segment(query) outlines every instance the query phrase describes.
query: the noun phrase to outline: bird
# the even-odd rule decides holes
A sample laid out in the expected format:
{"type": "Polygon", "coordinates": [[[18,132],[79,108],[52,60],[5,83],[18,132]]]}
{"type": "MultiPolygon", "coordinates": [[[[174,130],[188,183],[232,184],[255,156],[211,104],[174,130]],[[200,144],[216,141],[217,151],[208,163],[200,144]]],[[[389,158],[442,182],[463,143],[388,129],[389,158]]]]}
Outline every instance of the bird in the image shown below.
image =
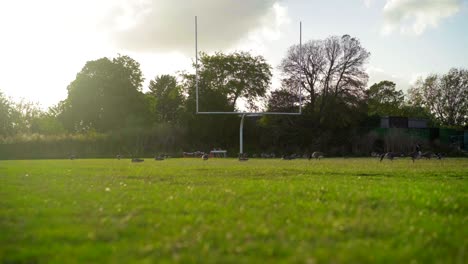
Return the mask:
{"type": "Polygon", "coordinates": [[[242,154],[240,153],[238,158],[240,162],[241,161],[248,161],[247,155],[246,154],[242,154]]]}
{"type": "Polygon", "coordinates": [[[381,154],[380,158],[380,162],[385,158],[390,159],[392,162],[394,158],[400,156],[402,156],[397,153],[393,152],[386,152],[388,153],[381,154]]]}
{"type": "Polygon", "coordinates": [[[202,157],[202,159],[206,161],[207,159],[208,161],[209,156],[208,158],[208,154],[203,154],[202,157]]]}
{"type": "Polygon", "coordinates": [[[144,162],[144,160],[139,158],[132,158],[131,162],[136,163],[140,162],[144,162]]]}
{"type": "Polygon", "coordinates": [[[380,161],[381,163],[383,159],[387,157],[388,159],[389,157],[392,161],[393,159],[393,157],[391,158],[388,156],[386,155],[390,153],[391,152],[389,152],[385,153],[382,153],[380,156],[380,161]]]}
{"type": "Polygon", "coordinates": [[[421,157],[423,157],[427,159],[430,159],[435,156],[432,152],[425,152],[421,154],[421,157]]]}
{"type": "Polygon", "coordinates": [[[311,158],[320,159],[324,157],[324,154],[322,152],[318,152],[317,150],[317,152],[313,152],[311,156],[311,158]]]}
{"type": "Polygon", "coordinates": [[[444,158],[445,155],[442,153],[435,153],[435,156],[438,157],[436,158],[440,160],[444,158]]]}
{"type": "Polygon", "coordinates": [[[158,155],[157,157],[156,155],[154,159],[158,161],[161,161],[165,159],[165,157],[161,155],[158,155]]]}
{"type": "Polygon", "coordinates": [[[420,158],[421,157],[421,153],[418,151],[414,152],[413,152],[409,154],[409,157],[411,157],[413,162],[415,162],[415,160],[420,158]]]}

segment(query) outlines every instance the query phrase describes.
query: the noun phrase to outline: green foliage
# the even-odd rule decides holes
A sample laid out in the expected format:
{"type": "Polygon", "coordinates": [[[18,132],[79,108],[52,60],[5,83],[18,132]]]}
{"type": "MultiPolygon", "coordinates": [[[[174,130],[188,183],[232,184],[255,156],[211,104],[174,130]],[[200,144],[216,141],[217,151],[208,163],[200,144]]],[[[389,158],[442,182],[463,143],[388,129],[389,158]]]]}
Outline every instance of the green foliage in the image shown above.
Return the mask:
{"type": "Polygon", "coordinates": [[[462,69],[457,69],[453,68],[448,73],[441,75],[432,74],[424,79],[420,79],[409,91],[410,101],[411,105],[422,107],[432,114],[441,125],[451,127],[463,127],[468,125],[468,70],[462,69]]]}
{"type": "Polygon", "coordinates": [[[18,113],[15,109],[13,104],[0,90],[0,137],[5,137],[13,134],[17,131],[17,127],[16,123],[18,122],[18,118],[19,114],[18,113]]]}
{"type": "Polygon", "coordinates": [[[253,56],[249,53],[245,52],[237,52],[229,54],[219,53],[212,55],[201,53],[198,72],[200,80],[199,87],[200,97],[211,96],[203,94],[208,90],[216,91],[224,97],[226,97],[232,109],[235,108],[237,100],[241,98],[245,99],[250,109],[256,109],[256,100],[265,95],[269,87],[272,75],[271,71],[271,67],[262,56],[253,56]]]}
{"type": "Polygon", "coordinates": [[[147,95],[151,105],[152,110],[157,122],[180,122],[181,115],[184,107],[184,97],[182,93],[184,89],[179,85],[178,85],[175,77],[170,75],[161,75],[150,81],[149,87],[149,91],[147,95]]]}
{"type": "Polygon", "coordinates": [[[43,111],[37,103],[34,103],[23,100],[19,102],[14,104],[15,111],[19,115],[17,119],[17,133],[26,135],[31,134],[53,135],[62,134],[66,132],[64,128],[57,118],[52,109],[47,112],[43,111]]]}
{"type": "Polygon", "coordinates": [[[466,175],[467,159],[420,160],[413,164],[409,159],[381,163],[374,159],[325,159],[318,161],[297,160],[289,161],[251,159],[243,163],[230,159],[223,160],[173,159],[162,161],[147,160],[135,165],[128,160],[77,160],[0,161],[0,263],[136,263],[174,262],[233,263],[300,263],[305,262],[330,263],[464,263],[468,261],[466,250],[468,204],[466,199],[467,181],[466,175]]]}
{"type": "Polygon", "coordinates": [[[421,106],[414,105],[407,102],[405,102],[401,109],[401,116],[411,117],[418,118],[423,118],[428,120],[429,122],[429,126],[433,127],[437,127],[439,124],[436,122],[434,122],[434,115],[432,115],[428,109],[421,106]]]}
{"type": "MultiPolygon", "coordinates": [[[[262,96],[264,96],[270,83],[271,75],[271,67],[266,63],[264,58],[260,56],[255,57],[246,52],[228,54],[218,53],[214,55],[201,54],[198,69],[199,77],[198,81],[199,87],[199,111],[206,111],[231,112],[236,110],[236,101],[241,98],[246,101],[250,109],[255,109],[255,102],[262,96]]],[[[222,148],[238,146],[238,134],[239,118],[235,116],[219,116],[195,115],[196,109],[196,91],[195,86],[196,80],[194,74],[183,74],[183,87],[187,95],[186,104],[186,112],[182,118],[184,123],[187,128],[187,135],[192,145],[193,150],[202,150],[207,151],[215,147],[222,148]]]]}
{"type": "MultiPolygon", "coordinates": [[[[159,75],[150,81],[147,94],[142,93],[143,77],[139,63],[127,56],[121,56],[88,61],[68,87],[68,98],[46,111],[41,110],[37,104],[23,101],[15,104],[0,93],[0,159],[62,157],[72,152],[88,157],[110,157],[118,153],[132,156],[151,155],[161,151],[179,154],[183,151],[208,151],[214,148],[228,149],[232,155],[236,155],[239,145],[239,117],[234,115],[196,115],[195,84],[199,83],[199,112],[210,111],[228,112],[237,111],[236,102],[245,101],[249,110],[262,111],[260,104],[269,112],[297,112],[299,108],[299,97],[302,92],[302,116],[265,116],[261,118],[247,118],[244,128],[244,142],[248,153],[274,152],[278,154],[295,153],[308,153],[319,150],[331,155],[368,155],[374,143],[383,139],[372,135],[372,129],[380,125],[379,116],[392,115],[427,118],[431,127],[439,125],[461,127],[467,124],[467,71],[454,69],[442,76],[433,75],[419,82],[410,91],[410,100],[405,102],[403,92],[397,90],[394,83],[387,81],[376,83],[366,90],[367,76],[364,66],[370,55],[357,39],[345,35],[306,42],[301,52],[297,45],[291,47],[280,66],[283,76],[281,88],[267,95],[272,75],[270,66],[263,57],[244,52],[207,54],[201,53],[198,67],[199,77],[197,81],[194,74],[183,73],[179,76],[159,75]],[[76,141],[78,135],[83,137],[76,141]]],[[[438,146],[436,136],[430,140],[432,147],[438,146]]]]}
{"type": "Polygon", "coordinates": [[[295,94],[289,90],[284,88],[279,90],[274,91],[269,95],[267,105],[267,111],[272,112],[299,112],[299,95],[295,94]]]}
{"type": "MultiPolygon", "coordinates": [[[[279,92],[272,94],[267,104],[269,109],[279,108],[286,109],[296,109],[297,99],[302,91],[303,97],[303,115],[299,117],[267,117],[262,119],[262,124],[265,130],[265,137],[276,135],[271,138],[270,145],[274,145],[287,150],[287,152],[302,151],[330,150],[335,147],[339,148],[349,144],[350,133],[352,129],[361,125],[366,115],[364,90],[368,79],[364,66],[370,55],[364,47],[362,47],[359,40],[348,35],[340,37],[333,36],[323,40],[314,40],[306,42],[301,48],[297,45],[290,47],[280,66],[283,75],[282,86],[279,92]],[[289,107],[284,107],[288,100],[293,104],[289,107]]],[[[341,149],[340,153],[347,152],[341,149]]]]}
{"type": "Polygon", "coordinates": [[[374,84],[366,91],[367,99],[366,101],[368,110],[368,122],[372,122],[374,126],[378,126],[380,122],[379,118],[383,116],[402,116],[414,118],[422,118],[426,119],[430,122],[429,125],[431,125],[434,118],[430,111],[422,106],[421,105],[412,103],[405,100],[405,95],[402,90],[397,90],[395,83],[388,81],[383,81],[374,84]],[[369,121],[376,118],[376,122],[369,121]]]}
{"type": "Polygon", "coordinates": [[[401,108],[404,104],[404,95],[402,91],[395,88],[395,83],[388,81],[383,81],[374,84],[366,91],[367,97],[368,113],[369,115],[386,116],[401,116],[402,114],[401,108]]]}
{"type": "Polygon", "coordinates": [[[107,58],[103,58],[93,61],[87,62],[83,69],[78,73],[76,78],[68,87],[68,97],[60,106],[61,113],[59,117],[67,128],[71,131],[81,131],[94,130],[103,132],[123,127],[136,126],[144,126],[148,117],[147,107],[143,95],[141,91],[143,79],[141,71],[139,67],[139,63],[127,56],[119,56],[111,60],[107,58]]]}

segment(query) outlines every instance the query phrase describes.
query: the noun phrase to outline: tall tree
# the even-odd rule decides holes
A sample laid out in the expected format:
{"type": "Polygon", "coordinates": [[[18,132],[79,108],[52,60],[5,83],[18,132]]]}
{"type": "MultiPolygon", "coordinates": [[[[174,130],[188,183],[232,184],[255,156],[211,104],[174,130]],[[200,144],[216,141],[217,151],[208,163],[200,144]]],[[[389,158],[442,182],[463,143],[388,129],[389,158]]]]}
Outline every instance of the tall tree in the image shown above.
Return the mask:
{"type": "MultiPolygon", "coordinates": [[[[284,151],[290,151],[289,146],[297,145],[299,144],[297,136],[303,128],[298,125],[298,121],[299,117],[267,115],[264,115],[257,123],[262,129],[262,133],[256,140],[264,151],[273,151],[269,148],[276,148],[280,149],[284,147],[284,151]]],[[[267,112],[297,112],[299,109],[299,98],[298,93],[282,87],[281,89],[270,92],[272,93],[268,96],[267,107],[267,112]]]]}
{"type": "Polygon", "coordinates": [[[246,101],[250,109],[257,109],[257,99],[265,95],[269,87],[272,75],[271,71],[271,67],[262,56],[253,56],[247,52],[236,52],[231,54],[217,53],[211,56],[201,52],[199,65],[200,91],[200,97],[208,90],[217,91],[228,99],[230,105],[233,111],[240,97],[246,101]]]}
{"type": "MultiPolygon", "coordinates": [[[[350,97],[362,97],[364,93],[364,89],[367,83],[368,76],[365,71],[364,66],[371,54],[361,46],[359,40],[348,35],[340,37],[335,36],[322,40],[313,40],[305,43],[301,48],[297,45],[292,46],[288,51],[287,55],[282,61],[280,68],[283,74],[284,82],[288,84],[290,88],[297,90],[299,86],[306,94],[312,109],[314,109],[318,103],[319,114],[322,114],[327,104],[334,101],[328,99],[340,97],[345,100],[350,97]]],[[[354,103],[354,99],[347,103],[354,103]]]]}
{"type": "Polygon", "coordinates": [[[404,104],[404,93],[400,90],[396,90],[396,84],[390,81],[383,81],[374,84],[366,91],[368,108],[368,114],[371,115],[383,116],[394,115],[402,115],[402,108],[404,104]]]}
{"type": "Polygon", "coordinates": [[[183,107],[184,97],[182,93],[182,87],[178,85],[175,77],[170,75],[161,75],[150,81],[148,95],[153,99],[154,103],[153,109],[156,116],[156,121],[161,122],[178,122],[181,112],[183,107]]]}
{"type": "Polygon", "coordinates": [[[40,107],[38,103],[30,102],[23,99],[16,103],[14,106],[16,110],[19,115],[18,129],[20,133],[26,133],[24,134],[35,133],[40,133],[39,125],[41,117],[45,114],[40,107]]]}
{"type": "Polygon", "coordinates": [[[453,68],[447,73],[443,75],[432,74],[424,79],[420,79],[409,91],[410,101],[413,105],[423,107],[432,113],[440,124],[446,126],[468,126],[468,70],[462,69],[457,69],[453,68]]]}
{"type": "MultiPolygon", "coordinates": [[[[230,54],[218,53],[211,55],[201,53],[198,67],[199,101],[199,111],[224,111],[228,112],[235,111],[238,100],[242,99],[247,103],[247,107],[252,110],[258,108],[258,100],[265,95],[270,84],[271,76],[271,67],[262,56],[253,56],[249,53],[245,52],[236,52],[230,54]]],[[[237,138],[239,122],[238,117],[234,116],[225,116],[195,115],[195,87],[196,79],[194,74],[182,74],[182,84],[185,90],[187,96],[185,106],[186,112],[184,116],[184,121],[188,128],[188,137],[194,146],[201,145],[207,145],[223,148],[237,146],[237,138]]]]}
{"type": "Polygon", "coordinates": [[[370,54],[361,44],[359,40],[348,35],[340,36],[334,36],[321,40],[311,40],[302,45],[302,49],[299,45],[291,46],[279,67],[282,74],[282,80],[283,88],[288,90],[293,94],[302,94],[304,106],[302,116],[286,120],[292,124],[284,122],[275,122],[275,118],[263,118],[264,121],[272,120],[270,124],[265,122],[266,127],[271,125],[273,129],[278,128],[283,131],[289,131],[286,140],[294,140],[297,146],[311,150],[336,148],[342,149],[350,137],[351,129],[359,125],[366,118],[365,95],[365,89],[368,78],[364,67],[370,54]],[[296,129],[287,130],[288,127],[296,127],[296,129]]]}
{"type": "Polygon", "coordinates": [[[143,80],[142,73],[138,62],[127,56],[119,56],[113,59],[103,58],[93,61],[88,61],[81,71],[77,75],[75,80],[71,82],[68,88],[68,97],[62,105],[62,113],[61,117],[70,130],[81,130],[94,129],[98,131],[107,131],[125,126],[142,125],[146,118],[144,96],[141,91],[143,80]]]}
{"type": "Polygon", "coordinates": [[[16,131],[18,120],[19,115],[15,109],[13,104],[0,90],[0,136],[8,136],[14,134],[16,131]]]}

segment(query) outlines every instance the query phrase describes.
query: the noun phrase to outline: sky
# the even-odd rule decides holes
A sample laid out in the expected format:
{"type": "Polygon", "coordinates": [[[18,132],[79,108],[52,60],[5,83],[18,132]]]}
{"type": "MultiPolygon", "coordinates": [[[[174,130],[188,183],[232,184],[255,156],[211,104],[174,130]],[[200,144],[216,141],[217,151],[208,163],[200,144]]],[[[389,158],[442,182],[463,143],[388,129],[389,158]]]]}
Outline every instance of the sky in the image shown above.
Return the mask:
{"type": "Polygon", "coordinates": [[[23,99],[38,103],[45,109],[56,104],[67,97],[67,87],[75,78],[86,62],[104,57],[114,58],[119,54],[128,55],[139,62],[145,78],[144,91],[150,79],[162,74],[175,74],[180,71],[190,71],[195,56],[194,45],[194,17],[198,16],[198,50],[210,53],[216,51],[249,51],[256,55],[263,55],[274,68],[273,88],[278,86],[280,74],[277,68],[290,46],[299,43],[299,22],[302,21],[302,33],[304,41],[348,34],[359,39],[363,47],[371,53],[370,61],[365,66],[370,77],[369,85],[382,80],[393,80],[399,89],[405,90],[420,77],[433,73],[444,73],[453,67],[468,68],[468,0],[255,0],[41,0],[0,0],[0,92],[16,101],[23,99]]]}

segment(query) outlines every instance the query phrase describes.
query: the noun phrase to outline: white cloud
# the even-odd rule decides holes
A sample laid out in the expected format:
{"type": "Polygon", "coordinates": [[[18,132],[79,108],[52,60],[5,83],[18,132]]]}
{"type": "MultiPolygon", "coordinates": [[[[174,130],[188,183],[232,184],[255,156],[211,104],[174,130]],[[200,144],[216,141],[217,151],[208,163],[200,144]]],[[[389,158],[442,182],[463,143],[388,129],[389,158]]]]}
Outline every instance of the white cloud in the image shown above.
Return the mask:
{"type": "Polygon", "coordinates": [[[199,0],[195,1],[177,0],[143,0],[137,1],[121,0],[120,5],[116,6],[106,19],[105,26],[113,29],[111,36],[119,48],[136,51],[155,52],[180,51],[190,55],[194,51],[194,17],[198,15],[198,34],[201,50],[206,51],[218,50],[231,47],[237,42],[251,33],[261,29],[260,33],[268,38],[278,34],[277,25],[283,23],[284,17],[284,11],[277,0],[222,1],[218,0],[199,0]]]}
{"type": "Polygon", "coordinates": [[[237,48],[261,52],[268,47],[267,43],[276,41],[283,29],[281,26],[288,22],[287,11],[280,0],[253,0],[245,1],[223,0],[46,0],[39,1],[34,0],[0,0],[0,73],[0,90],[15,99],[24,98],[28,100],[39,101],[46,107],[52,105],[65,98],[67,93],[66,88],[87,61],[106,56],[112,57],[119,53],[128,55],[140,62],[147,82],[157,74],[172,73],[178,70],[190,69],[194,46],[194,15],[199,16],[199,42],[201,51],[223,50],[237,48]]]}
{"type": "Polygon", "coordinates": [[[388,35],[396,31],[406,35],[420,35],[429,28],[436,28],[442,20],[456,14],[460,9],[462,4],[460,0],[387,0],[387,1],[384,7],[384,23],[382,28],[382,32],[384,35],[388,35]]]}
{"type": "Polygon", "coordinates": [[[283,30],[285,25],[289,25],[291,21],[290,20],[287,14],[287,8],[283,6],[276,2],[270,9],[268,13],[264,15],[261,19],[261,27],[251,31],[244,37],[239,40],[232,48],[233,49],[243,50],[248,51],[262,55],[266,52],[270,43],[279,39],[283,30]]]}

